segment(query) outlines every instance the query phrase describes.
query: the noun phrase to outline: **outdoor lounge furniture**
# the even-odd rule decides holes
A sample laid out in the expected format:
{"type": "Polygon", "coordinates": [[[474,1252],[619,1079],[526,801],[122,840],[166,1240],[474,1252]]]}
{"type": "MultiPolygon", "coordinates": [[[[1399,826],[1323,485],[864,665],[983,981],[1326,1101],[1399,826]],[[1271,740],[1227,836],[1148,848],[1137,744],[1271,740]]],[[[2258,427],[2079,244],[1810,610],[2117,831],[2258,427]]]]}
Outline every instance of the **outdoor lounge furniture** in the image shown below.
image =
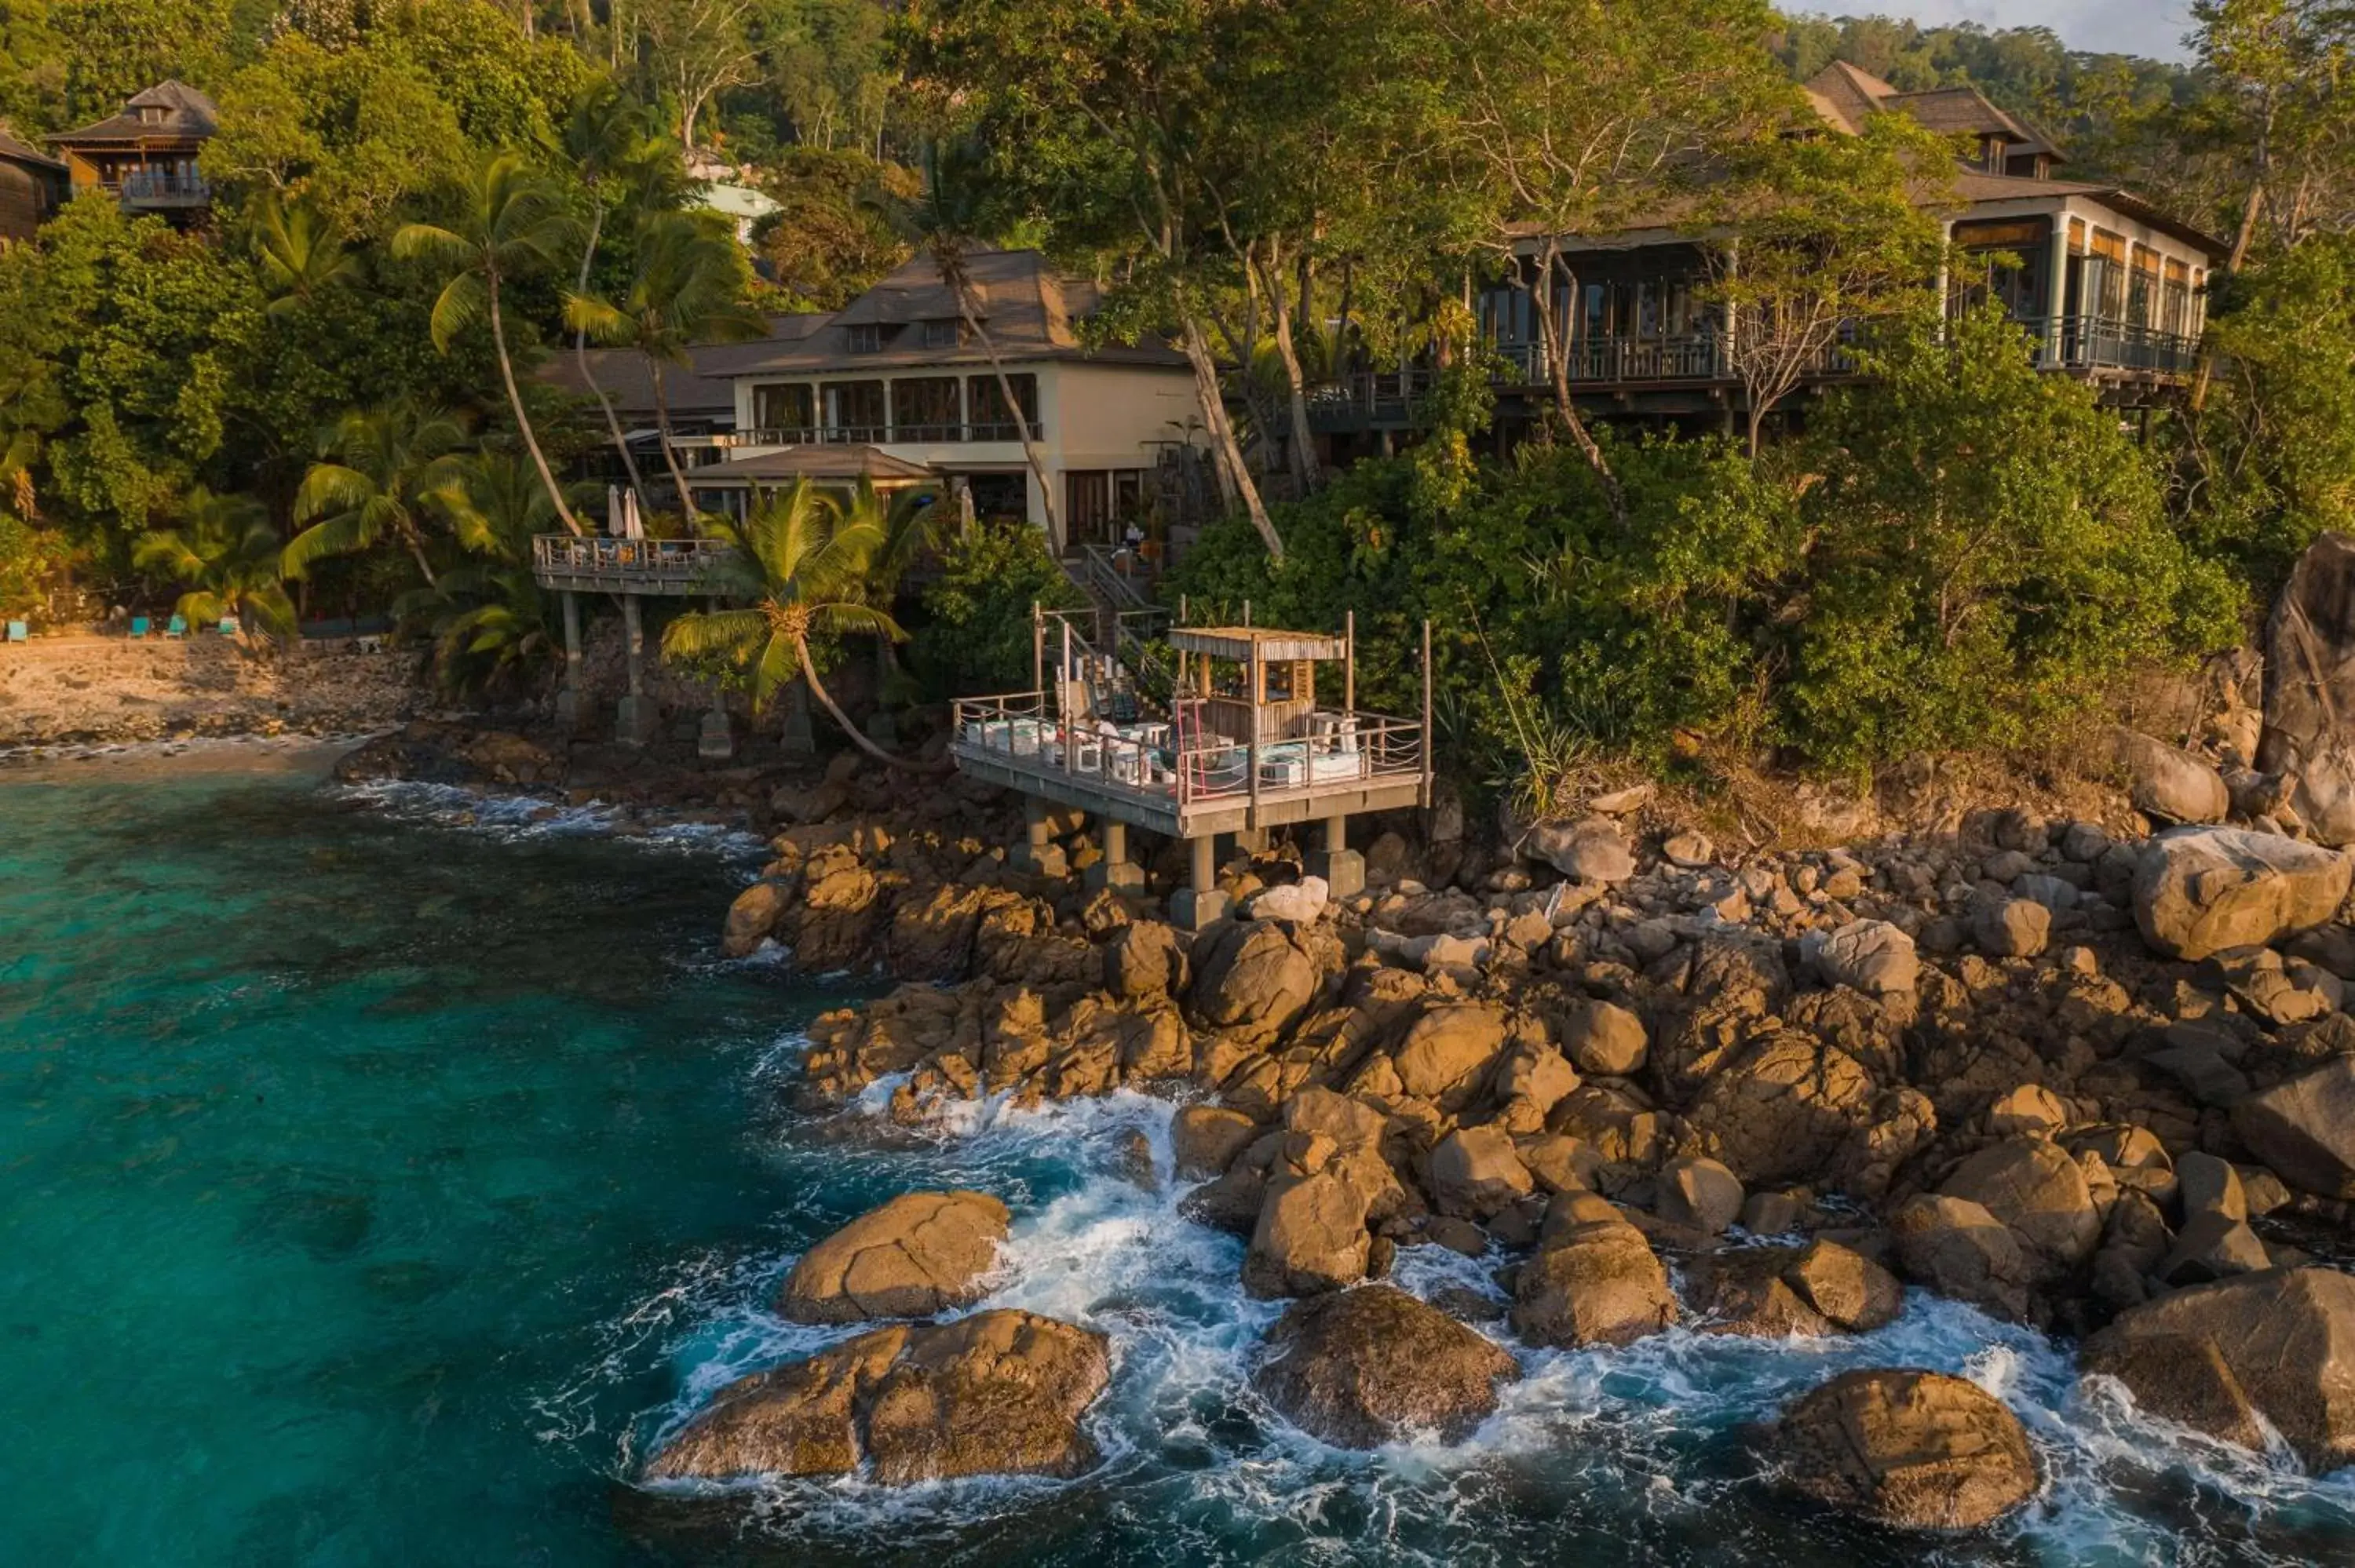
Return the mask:
{"type": "Polygon", "coordinates": [[[27,622],[22,620],[11,620],[6,624],[6,641],[13,643],[23,643],[28,641],[28,629],[27,622]]]}
{"type": "Polygon", "coordinates": [[[131,620],[129,635],[133,640],[144,639],[149,633],[151,623],[147,617],[135,617],[131,620]]]}
{"type": "Polygon", "coordinates": [[[176,613],[170,617],[164,634],[167,639],[181,639],[186,637],[188,630],[188,623],[182,615],[176,613]]]}
{"type": "Polygon", "coordinates": [[[240,630],[240,624],[238,618],[232,615],[221,617],[217,629],[220,635],[235,637],[240,630]]]}

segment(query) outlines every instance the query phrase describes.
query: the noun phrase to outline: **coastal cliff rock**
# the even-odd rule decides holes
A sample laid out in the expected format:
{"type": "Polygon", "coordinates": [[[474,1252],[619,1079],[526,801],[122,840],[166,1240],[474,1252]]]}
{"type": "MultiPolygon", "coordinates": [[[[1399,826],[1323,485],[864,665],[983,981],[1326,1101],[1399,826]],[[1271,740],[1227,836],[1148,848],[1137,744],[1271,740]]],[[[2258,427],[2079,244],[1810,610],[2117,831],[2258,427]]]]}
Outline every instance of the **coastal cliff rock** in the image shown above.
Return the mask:
{"type": "Polygon", "coordinates": [[[995,1266],[1011,1218],[1005,1203],[988,1194],[971,1192],[903,1193],[853,1221],[815,1245],[799,1259],[784,1283],[777,1306],[782,1315],[807,1323],[847,1323],[882,1319],[932,1316],[980,1299],[982,1280],[995,1266]]]}
{"type": "Polygon", "coordinates": [[[1921,1370],[1875,1369],[1845,1372],[1786,1407],[1773,1432],[1784,1483],[1803,1495],[1846,1513],[1897,1529],[1954,1531],[1983,1528],[2031,1499],[2041,1481],[2021,1423],[2000,1401],[1963,1379],[1921,1370]]]}
{"type": "Polygon", "coordinates": [[[1498,1388],[1520,1375],[1515,1361],[1506,1350],[1441,1311],[1391,1286],[1370,1285],[1295,1303],[1271,1330],[1253,1378],[1254,1388],[1294,1424],[1324,1441],[1348,1447],[1369,1447],[1424,1431],[1454,1443],[1466,1436],[1497,1408],[1498,1388]]]}
{"type": "Polygon", "coordinates": [[[1805,1246],[1750,1247],[1707,1255],[1692,1261],[1686,1274],[1688,1298],[1697,1327],[1707,1332],[1757,1337],[1819,1337],[1846,1332],[1868,1332],[1895,1320],[1902,1306],[1902,1287],[1886,1269],[1838,1243],[1817,1240],[1805,1246]]]}
{"type": "Polygon", "coordinates": [[[865,1468],[873,1480],[891,1486],[985,1474],[1076,1476],[1095,1464],[1096,1449],[1078,1424],[1110,1380],[1108,1340],[1094,1331],[1018,1310],[993,1310],[940,1326],[895,1327],[862,1335],[822,1354],[730,1383],[646,1465],[646,1479],[729,1482],[755,1477],[847,1475],[865,1468]]]}
{"type": "Polygon", "coordinates": [[[2331,1198],[2355,1198],[2355,1057],[2341,1055],[2319,1067],[2236,1103],[2232,1109],[2232,1126],[2244,1142],[2273,1171],[2295,1187],[2331,1198]]]}
{"type": "Polygon", "coordinates": [[[2245,1447],[2263,1448],[2268,1425],[2318,1475],[2355,1462],[2355,1277],[2321,1267],[2261,1271],[2185,1289],[2126,1313],[2083,1345],[2080,1364],[2087,1374],[2117,1378],[2147,1412],[2245,1447]]]}
{"type": "Polygon", "coordinates": [[[2287,804],[2323,843],[2343,848],[2355,843],[2355,538],[2334,531],[2321,534],[2299,559],[2274,608],[2264,635],[2264,726],[2254,762],[2259,771],[2288,781],[2287,804]]]}

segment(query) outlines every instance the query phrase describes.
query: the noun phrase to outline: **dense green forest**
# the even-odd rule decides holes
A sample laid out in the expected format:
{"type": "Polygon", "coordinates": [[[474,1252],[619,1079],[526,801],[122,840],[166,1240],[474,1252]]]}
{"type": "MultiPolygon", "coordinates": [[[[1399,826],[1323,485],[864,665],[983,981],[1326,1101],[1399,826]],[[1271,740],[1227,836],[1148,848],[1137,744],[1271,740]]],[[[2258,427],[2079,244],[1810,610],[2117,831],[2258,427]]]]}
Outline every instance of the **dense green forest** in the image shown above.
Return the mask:
{"type": "MultiPolygon", "coordinates": [[[[0,609],[53,623],[173,604],[283,634],[297,616],[397,610],[453,683],[527,683],[549,656],[548,611],[524,565],[530,535],[581,524],[574,462],[615,433],[595,403],[549,392],[533,367],[595,343],[676,359],[688,344],[756,333],[762,311],[833,307],[915,253],[954,276],[975,245],[1035,243],[1106,287],[1102,335],[1156,334],[1196,359],[1229,522],[1211,528],[1171,588],[1326,622],[1357,608],[1403,646],[1421,614],[1444,620],[1443,716],[1461,767],[1524,779],[1580,747],[1776,747],[1817,763],[1860,768],[1927,747],[2030,740],[2134,669],[2229,643],[2316,532],[2355,523],[2355,19],[2324,0],[2200,0],[2189,66],[2072,51],[2050,32],[1780,16],[1758,0],[1300,1],[1271,7],[1199,0],[0,0],[0,115],[25,139],[105,116],[133,91],[176,77],[218,101],[210,222],[189,233],[85,196],[0,258],[0,609]],[[2211,297],[2210,360],[2179,405],[2130,430],[2072,381],[2035,376],[1999,318],[1939,325],[1936,187],[1951,150],[1898,116],[1856,138],[1817,135],[1795,84],[1838,58],[1907,88],[1970,83],[2059,141],[2076,176],[2127,184],[2233,245],[2211,297]],[[1786,441],[1593,429],[1564,395],[1540,440],[1497,459],[1469,287],[1503,270],[1526,234],[1604,227],[1671,196],[1741,235],[1748,265],[1718,288],[1753,319],[1870,321],[1873,384],[1838,395],[1786,441]],[[1305,399],[1322,376],[1410,363],[1438,372],[1427,440],[1336,476],[1306,460],[1305,399]],[[697,205],[687,151],[736,165],[781,206],[748,247],[697,205]],[[1620,149],[1602,163],[1550,157],[1572,144],[1620,149]]],[[[908,662],[935,695],[959,682],[955,646],[989,647],[990,584],[1051,580],[1033,542],[992,532],[951,544],[950,643],[908,662]]],[[[807,526],[873,534],[861,556],[888,578],[901,568],[888,519],[838,507],[807,526]]],[[[795,653],[824,664],[896,623],[844,618],[795,653]]],[[[889,609],[882,580],[823,585],[846,603],[889,609]]],[[[697,666],[752,686],[769,678],[706,646],[697,666]]]]}

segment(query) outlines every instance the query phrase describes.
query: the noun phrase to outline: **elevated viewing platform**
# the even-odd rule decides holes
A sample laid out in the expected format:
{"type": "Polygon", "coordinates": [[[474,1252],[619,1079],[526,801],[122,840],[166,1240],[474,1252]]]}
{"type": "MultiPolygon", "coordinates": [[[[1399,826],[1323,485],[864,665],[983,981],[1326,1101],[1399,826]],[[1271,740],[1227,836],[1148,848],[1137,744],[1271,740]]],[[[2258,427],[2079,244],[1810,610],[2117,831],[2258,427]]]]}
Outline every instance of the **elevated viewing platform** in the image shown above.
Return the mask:
{"type": "Polygon", "coordinates": [[[957,701],[951,752],[962,772],[1023,794],[1033,805],[1033,853],[1044,853],[1043,807],[1049,801],[1098,816],[1105,825],[1106,884],[1141,885],[1142,874],[1127,861],[1124,829],[1134,827],[1190,842],[1193,878],[1172,914],[1197,928],[1224,911],[1214,887],[1213,840],[1311,821],[1325,823],[1325,845],[1314,866],[1344,895],[1362,885],[1361,862],[1345,847],[1348,816],[1425,805],[1430,797],[1428,635],[1424,646],[1424,714],[1411,720],[1359,710],[1355,702],[1353,628],[1340,635],[1237,626],[1173,629],[1159,641],[1174,673],[1166,707],[1139,693],[1124,663],[1092,648],[1069,618],[1041,614],[1034,620],[1035,689],[957,701]],[[1339,702],[1319,701],[1318,664],[1340,664],[1339,702]]]}
{"type": "Polygon", "coordinates": [[[708,539],[659,539],[559,534],[534,537],[534,576],[543,588],[552,591],[683,597],[703,592],[710,569],[732,549],[723,542],[708,539]]]}

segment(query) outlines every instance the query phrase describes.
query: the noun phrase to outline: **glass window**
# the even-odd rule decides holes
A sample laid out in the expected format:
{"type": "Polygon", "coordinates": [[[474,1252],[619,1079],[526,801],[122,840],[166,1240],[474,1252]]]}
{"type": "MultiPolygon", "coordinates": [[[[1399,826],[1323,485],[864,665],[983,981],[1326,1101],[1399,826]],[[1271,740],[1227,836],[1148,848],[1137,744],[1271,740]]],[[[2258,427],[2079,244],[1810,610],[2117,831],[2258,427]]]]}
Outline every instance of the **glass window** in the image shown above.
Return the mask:
{"type": "Polygon", "coordinates": [[[962,438],[962,421],[958,379],[953,376],[902,379],[890,384],[892,423],[895,440],[953,440],[962,438]]]}
{"type": "MultiPolygon", "coordinates": [[[[973,440],[1021,440],[1013,413],[1006,408],[995,374],[968,376],[966,385],[973,440]]],[[[1037,378],[1032,373],[1010,373],[1007,377],[1035,440],[1039,433],[1037,378]]]]}
{"type": "Polygon", "coordinates": [[[882,329],[879,324],[862,323],[851,325],[847,330],[849,352],[856,354],[879,353],[883,345],[882,329]]]}
{"type": "Polygon", "coordinates": [[[812,387],[807,384],[757,385],[753,390],[753,424],[757,429],[773,431],[799,431],[814,425],[812,387]]]}
{"type": "Polygon", "coordinates": [[[955,348],[964,344],[964,323],[960,320],[952,318],[940,320],[928,320],[923,324],[923,346],[929,349],[955,348]]]}
{"type": "Polygon", "coordinates": [[[825,420],[830,439],[860,442],[883,440],[888,421],[885,383],[879,380],[826,383],[822,388],[825,420]]]}

